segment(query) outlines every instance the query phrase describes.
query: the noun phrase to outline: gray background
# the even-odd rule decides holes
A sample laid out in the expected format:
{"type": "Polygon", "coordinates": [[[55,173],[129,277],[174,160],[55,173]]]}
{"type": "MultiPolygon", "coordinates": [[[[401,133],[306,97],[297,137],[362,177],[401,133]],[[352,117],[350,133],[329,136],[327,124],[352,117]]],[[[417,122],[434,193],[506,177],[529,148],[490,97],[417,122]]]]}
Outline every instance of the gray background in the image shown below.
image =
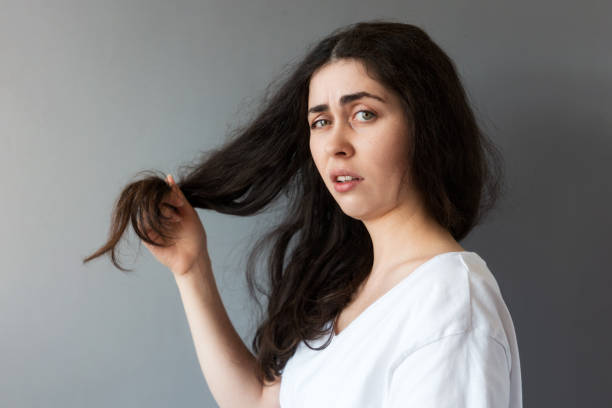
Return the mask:
{"type": "MultiPolygon", "coordinates": [[[[250,118],[266,85],[313,43],[341,25],[374,18],[394,18],[423,27],[455,61],[482,126],[504,152],[510,193],[497,210],[461,244],[483,256],[496,277],[514,320],[521,357],[525,406],[601,406],[610,401],[610,328],[612,275],[610,265],[612,122],[612,55],[610,48],[612,7],[609,2],[512,1],[500,4],[484,1],[335,1],[288,2],[279,0],[221,1],[0,1],[0,149],[2,233],[0,239],[3,263],[0,286],[0,407],[216,407],[200,370],[179,294],[170,272],[134,241],[123,249],[125,263],[136,271],[125,276],[104,258],[83,266],[81,259],[105,242],[113,200],[136,172],[149,169],[171,172],[203,151],[221,144],[228,130],[250,118]]],[[[244,219],[198,210],[208,234],[215,275],[230,317],[249,347],[254,330],[244,277],[244,257],[254,238],[272,219],[267,215],[244,219]]]]}

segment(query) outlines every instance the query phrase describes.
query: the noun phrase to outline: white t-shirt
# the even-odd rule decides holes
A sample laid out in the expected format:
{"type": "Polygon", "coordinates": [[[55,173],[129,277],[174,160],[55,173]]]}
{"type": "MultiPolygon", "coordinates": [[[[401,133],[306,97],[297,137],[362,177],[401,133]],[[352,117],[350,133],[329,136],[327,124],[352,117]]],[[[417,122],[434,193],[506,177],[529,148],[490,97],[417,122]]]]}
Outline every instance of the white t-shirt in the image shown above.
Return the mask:
{"type": "MultiPolygon", "coordinates": [[[[280,402],[282,408],[407,408],[481,408],[522,408],[522,392],[519,353],[513,322],[496,280],[481,257],[471,250],[441,253],[422,264],[367,308],[331,341],[327,348],[313,351],[302,341],[284,368],[281,381],[280,402]]],[[[325,344],[328,335],[308,343],[314,348],[325,344]]],[[[333,320],[325,326],[331,329],[333,320]]]]}

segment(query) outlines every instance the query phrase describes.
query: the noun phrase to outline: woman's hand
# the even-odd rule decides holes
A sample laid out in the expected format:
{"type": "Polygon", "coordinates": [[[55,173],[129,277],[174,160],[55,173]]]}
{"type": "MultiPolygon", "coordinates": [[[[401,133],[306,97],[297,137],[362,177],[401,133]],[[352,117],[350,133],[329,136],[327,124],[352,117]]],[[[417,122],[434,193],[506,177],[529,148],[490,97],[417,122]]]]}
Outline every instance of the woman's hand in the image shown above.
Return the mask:
{"type": "MultiPolygon", "coordinates": [[[[176,237],[171,246],[163,247],[155,246],[143,241],[142,242],[156,258],[160,262],[171,270],[175,276],[186,274],[200,257],[208,258],[206,235],[203,225],[196,211],[188,202],[180,189],[175,183],[172,176],[168,175],[166,180],[172,189],[162,201],[161,208],[162,215],[172,217],[170,221],[173,227],[173,233],[176,237]],[[176,207],[176,211],[170,207],[166,203],[176,207]]],[[[147,229],[147,233],[155,242],[164,242],[154,231],[147,229]]]]}

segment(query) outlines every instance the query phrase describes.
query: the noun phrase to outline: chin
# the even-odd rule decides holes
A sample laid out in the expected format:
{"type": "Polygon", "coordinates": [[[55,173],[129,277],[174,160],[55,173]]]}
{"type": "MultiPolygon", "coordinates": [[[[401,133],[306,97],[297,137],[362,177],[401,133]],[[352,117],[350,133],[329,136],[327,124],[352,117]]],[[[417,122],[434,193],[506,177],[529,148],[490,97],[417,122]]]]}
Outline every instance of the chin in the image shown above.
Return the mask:
{"type": "Polygon", "coordinates": [[[363,208],[359,209],[354,207],[358,207],[358,205],[347,205],[343,206],[339,203],[338,203],[343,213],[348,216],[355,219],[361,220],[366,217],[366,213],[363,210],[363,208]]]}

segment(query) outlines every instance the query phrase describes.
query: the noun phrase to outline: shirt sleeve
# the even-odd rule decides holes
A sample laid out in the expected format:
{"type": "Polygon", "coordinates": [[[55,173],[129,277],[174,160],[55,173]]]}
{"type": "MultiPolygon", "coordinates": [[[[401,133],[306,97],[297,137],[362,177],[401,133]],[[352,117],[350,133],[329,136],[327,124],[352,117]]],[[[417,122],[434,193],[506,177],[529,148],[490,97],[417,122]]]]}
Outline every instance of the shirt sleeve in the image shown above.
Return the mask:
{"type": "Polygon", "coordinates": [[[471,331],[464,332],[445,336],[421,347],[405,356],[391,373],[389,386],[385,408],[408,408],[412,407],[443,408],[505,408],[509,407],[510,371],[506,358],[506,352],[501,343],[487,335],[471,331]]]}

